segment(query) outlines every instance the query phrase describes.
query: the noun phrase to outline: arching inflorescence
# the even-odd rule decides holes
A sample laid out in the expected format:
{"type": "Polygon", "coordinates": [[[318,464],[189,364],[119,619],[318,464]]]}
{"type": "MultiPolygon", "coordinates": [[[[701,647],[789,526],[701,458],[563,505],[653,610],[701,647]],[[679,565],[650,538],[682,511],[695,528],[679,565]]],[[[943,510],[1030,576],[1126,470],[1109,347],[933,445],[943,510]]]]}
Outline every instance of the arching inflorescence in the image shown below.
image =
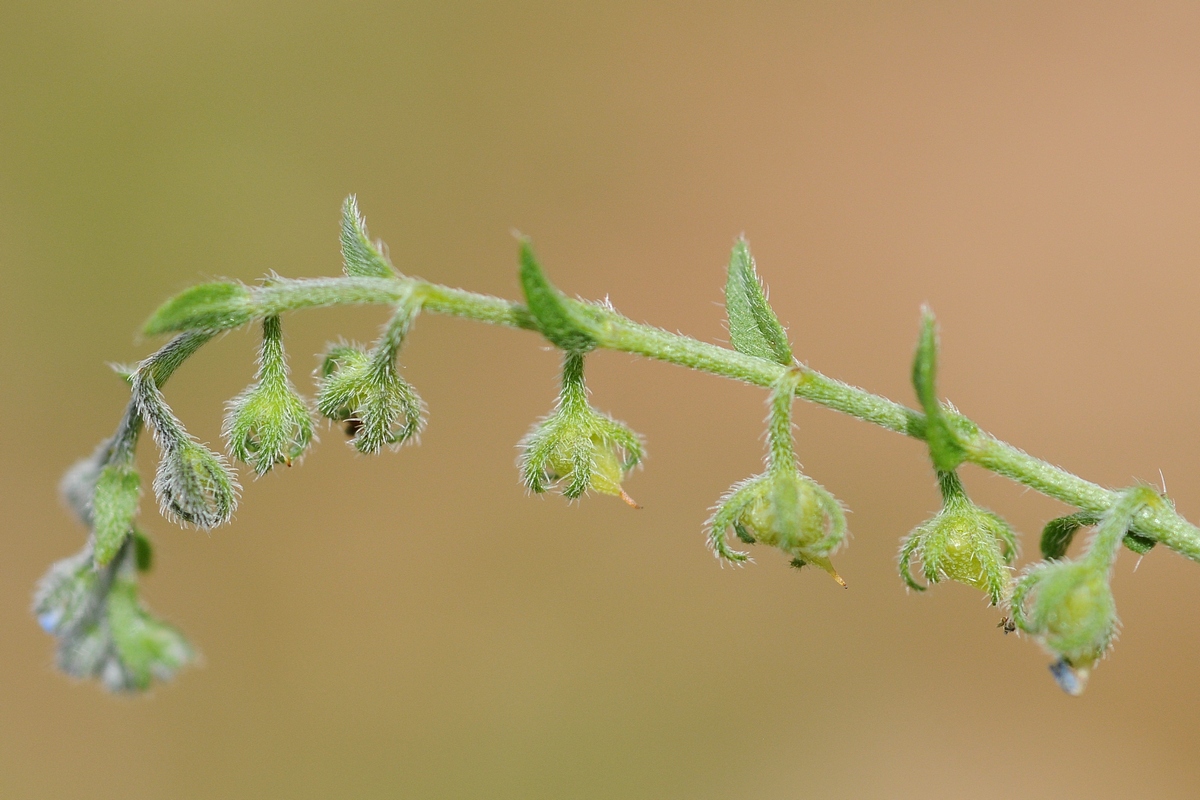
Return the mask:
{"type": "Polygon", "coordinates": [[[230,521],[241,492],[229,461],[192,437],[166,403],[161,389],[177,368],[218,333],[258,322],[263,330],[257,372],[251,385],[228,403],[223,432],[230,457],[259,475],[301,459],[315,438],[312,409],[343,428],[350,444],[365,454],[415,441],[424,424],[424,404],[396,365],[408,332],[422,311],[535,331],[563,352],[561,390],[556,407],[521,439],[520,481],[535,494],[555,489],[572,501],[592,491],[621,498],[636,507],[622,485],[644,456],[643,439],[628,427],[591,406],[584,378],[585,357],[596,348],[623,351],[755,384],[769,390],[765,471],[733,485],[708,520],[708,544],[718,559],[741,564],[749,555],[730,546],[730,538],[779,548],[794,567],[817,566],[845,586],[830,560],[847,538],[843,505],[802,470],[795,449],[791,407],[797,396],[926,442],[942,498],[942,509],[903,538],[898,566],[903,583],[918,592],[947,579],[980,589],[989,604],[1008,611],[1001,625],[1030,635],[1052,654],[1051,672],[1064,690],[1077,695],[1115,637],[1118,623],[1109,579],[1121,545],[1143,556],[1157,542],[1200,562],[1200,530],[1180,517],[1165,496],[1145,486],[1109,491],[987,435],[936,394],[938,336],[933,315],[924,310],[912,373],[919,412],[829,378],[796,360],[784,328],[771,308],[745,241],[735,243],[724,289],[732,350],[633,322],[606,305],[569,299],[548,280],[526,239],[520,241],[521,304],[431,283],[399,273],[381,242],[372,242],[352,196],[344,203],[341,233],[344,276],[294,281],[272,275],[255,287],[225,280],[194,286],[161,306],[144,327],[148,335],[174,334],[168,343],[131,369],[121,370],[132,396],[114,434],[68,471],[61,485],[65,503],[90,533],[82,551],[53,565],[38,586],[33,607],[40,625],[57,639],[57,664],[70,675],[96,679],[113,691],[139,691],[171,676],[196,656],[180,632],[147,611],[138,596],[138,576],[152,566],[151,544],[136,522],[143,487],[134,456],[143,428],[148,428],[160,454],[153,486],[163,516],[180,524],[207,530],[230,521]],[[330,346],[320,361],[316,402],[301,397],[289,377],[280,319],[284,313],[317,306],[386,304],[393,315],[371,346],[340,342],[330,346]],[[975,463],[1079,509],[1047,524],[1040,541],[1043,558],[1014,579],[1017,539],[1005,520],[970,501],[959,473],[962,463],[975,463]],[[1096,526],[1083,556],[1064,557],[1076,531],[1096,526]]]}

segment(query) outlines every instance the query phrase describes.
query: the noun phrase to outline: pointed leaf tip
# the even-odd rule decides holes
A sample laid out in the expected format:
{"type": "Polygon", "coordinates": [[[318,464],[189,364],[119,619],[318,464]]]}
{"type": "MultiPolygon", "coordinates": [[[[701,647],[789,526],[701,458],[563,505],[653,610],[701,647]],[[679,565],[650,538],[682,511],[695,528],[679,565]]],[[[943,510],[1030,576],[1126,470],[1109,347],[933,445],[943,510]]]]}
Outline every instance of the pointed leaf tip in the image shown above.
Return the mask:
{"type": "Polygon", "coordinates": [[[537,260],[528,237],[520,237],[520,258],[519,277],[528,308],[545,338],[558,347],[569,352],[584,352],[594,348],[596,341],[589,330],[590,324],[572,309],[561,292],[551,284],[537,260]]]}
{"type": "Polygon", "coordinates": [[[250,289],[240,283],[220,281],[201,284],[191,287],[167,301],[156,310],[143,328],[144,334],[151,335],[190,330],[220,331],[238,327],[253,319],[253,296],[250,289]]]}
{"type": "Polygon", "coordinates": [[[359,211],[355,194],[351,194],[344,200],[341,227],[341,243],[345,274],[354,277],[369,277],[384,278],[395,277],[396,273],[386,254],[386,249],[381,241],[372,242],[369,236],[364,218],[359,211]]]}
{"type": "Polygon", "coordinates": [[[747,242],[740,238],[733,249],[728,269],[726,288],[726,306],[731,342],[736,351],[786,365],[792,365],[793,356],[785,331],[767,301],[763,285],[757,273],[747,242]]]}
{"type": "Polygon", "coordinates": [[[936,319],[928,306],[923,306],[920,333],[912,369],[912,381],[926,418],[926,439],[935,469],[942,472],[951,472],[965,460],[965,454],[947,420],[937,396],[936,385],[938,346],[938,339],[936,319]]]}

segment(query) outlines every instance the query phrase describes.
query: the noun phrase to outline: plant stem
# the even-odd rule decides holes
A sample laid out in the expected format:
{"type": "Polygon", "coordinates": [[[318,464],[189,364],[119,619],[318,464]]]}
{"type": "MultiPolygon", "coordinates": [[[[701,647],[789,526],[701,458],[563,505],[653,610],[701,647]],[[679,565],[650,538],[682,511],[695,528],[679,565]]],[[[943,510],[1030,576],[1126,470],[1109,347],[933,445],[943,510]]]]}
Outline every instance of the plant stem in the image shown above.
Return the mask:
{"type": "MultiPolygon", "coordinates": [[[[597,347],[634,354],[769,388],[790,368],[800,373],[794,394],[801,398],[919,440],[925,440],[925,416],[918,411],[828,377],[804,365],[787,366],[632,321],[607,307],[575,300],[566,301],[582,314],[596,322],[597,347]]],[[[252,290],[252,309],[256,318],[312,307],[373,304],[396,305],[411,294],[425,312],[455,316],[496,325],[536,331],[537,324],[524,306],[501,298],[470,292],[407,277],[387,278],[342,277],[311,279],[276,279],[252,290]]],[[[968,461],[1077,508],[1103,515],[1117,500],[1119,494],[1034,457],[982,431],[963,415],[944,407],[944,413],[955,429],[968,461]]],[[[1200,561],[1200,529],[1183,519],[1166,503],[1159,507],[1144,507],[1136,514],[1132,528],[1195,561],[1200,561]]]]}

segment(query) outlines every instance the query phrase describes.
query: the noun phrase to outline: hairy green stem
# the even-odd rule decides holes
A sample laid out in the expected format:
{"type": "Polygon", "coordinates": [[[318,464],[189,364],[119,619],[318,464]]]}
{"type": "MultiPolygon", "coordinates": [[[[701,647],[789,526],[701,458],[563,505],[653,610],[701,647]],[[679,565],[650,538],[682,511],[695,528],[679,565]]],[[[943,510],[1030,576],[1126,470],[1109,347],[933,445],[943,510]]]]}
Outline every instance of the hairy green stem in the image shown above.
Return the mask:
{"type": "Polygon", "coordinates": [[[562,409],[570,413],[582,413],[588,406],[588,398],[586,386],[584,379],[584,355],[579,352],[565,351],[563,357],[563,361],[561,381],[560,404],[562,409]]]}
{"type": "Polygon", "coordinates": [[[781,472],[794,472],[797,467],[794,443],[792,419],[792,405],[795,399],[795,388],[800,378],[798,371],[788,369],[771,388],[767,434],[769,453],[769,469],[781,472]]]}
{"type": "MultiPolygon", "coordinates": [[[[596,347],[634,354],[769,388],[791,369],[797,372],[795,396],[916,439],[925,440],[925,417],[921,412],[826,376],[804,365],[787,366],[632,321],[610,308],[568,299],[572,308],[595,322],[596,347]]],[[[275,279],[251,290],[251,311],[255,319],[301,309],[336,305],[397,304],[411,295],[425,312],[455,316],[496,325],[535,331],[539,328],[528,310],[519,303],[409,278],[344,277],[311,279],[275,279]]],[[[1032,456],[981,431],[964,416],[945,407],[944,414],[953,426],[968,461],[1077,508],[1103,515],[1118,500],[1119,494],[1032,456]]],[[[1142,507],[1134,517],[1133,529],[1194,560],[1200,562],[1200,529],[1183,519],[1166,503],[1158,507],[1142,507]]],[[[203,343],[185,333],[172,342],[184,358],[203,343]]],[[[155,375],[158,385],[178,365],[173,353],[162,361],[170,366],[161,377],[155,375]]],[[[219,331],[210,330],[189,335],[206,340],[219,331]]]]}

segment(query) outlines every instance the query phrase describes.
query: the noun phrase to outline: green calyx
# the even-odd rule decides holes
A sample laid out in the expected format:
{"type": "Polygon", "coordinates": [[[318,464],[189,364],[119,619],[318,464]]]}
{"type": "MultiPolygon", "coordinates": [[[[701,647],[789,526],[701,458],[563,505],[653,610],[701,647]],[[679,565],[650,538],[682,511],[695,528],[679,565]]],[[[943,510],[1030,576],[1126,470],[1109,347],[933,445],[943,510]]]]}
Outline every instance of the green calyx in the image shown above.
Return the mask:
{"type": "Polygon", "coordinates": [[[828,558],[844,540],[846,529],[844,511],[834,496],[815,481],[796,470],[786,471],[769,470],[764,473],[737,484],[723,497],[709,523],[709,546],[719,558],[738,563],[748,561],[748,553],[730,548],[727,542],[727,533],[730,529],[743,541],[750,544],[757,543],[776,547],[792,559],[794,566],[813,564],[825,570],[840,584],[846,586],[828,558]]]}
{"type": "Polygon", "coordinates": [[[1029,568],[1017,583],[1012,600],[1012,618],[1018,628],[1036,638],[1043,647],[1058,659],[1051,667],[1052,674],[1063,690],[1075,696],[1083,691],[1090,672],[1112,645],[1119,623],[1110,583],[1111,573],[1118,551],[1135,518],[1146,508],[1161,510],[1169,507],[1169,503],[1150,487],[1140,486],[1123,491],[1115,503],[1102,517],[1081,558],[1042,562],[1029,568]]]}
{"type": "Polygon", "coordinates": [[[825,570],[841,585],[846,586],[828,558],[844,541],[846,530],[845,512],[834,496],[815,481],[801,472],[795,456],[791,425],[791,406],[799,373],[788,372],[771,390],[768,435],[767,469],[761,474],[734,485],[722,498],[708,524],[710,547],[718,558],[737,563],[746,562],[749,554],[731,548],[727,542],[730,529],[741,541],[775,546],[791,558],[794,566],[813,564],[825,570]]]}
{"type": "Polygon", "coordinates": [[[1054,673],[1065,690],[1073,694],[1081,693],[1091,670],[1107,651],[1114,639],[1118,623],[1114,598],[1109,585],[1107,572],[1088,561],[1043,562],[1028,570],[1018,583],[1012,601],[1014,621],[1021,630],[1037,638],[1040,643],[1075,673],[1072,677],[1060,669],[1054,673]]]}
{"type": "Polygon", "coordinates": [[[396,359],[405,336],[420,308],[419,300],[410,294],[402,298],[392,319],[371,351],[349,345],[335,345],[326,352],[320,371],[317,407],[321,414],[333,421],[343,423],[351,444],[362,453],[378,453],[384,446],[397,447],[416,439],[424,425],[423,404],[414,387],[397,373],[396,359]]]}
{"type": "MultiPolygon", "coordinates": [[[[236,508],[239,488],[234,475],[225,459],[198,442],[189,434],[167,405],[157,384],[155,374],[160,365],[152,358],[140,365],[134,377],[132,406],[150,428],[160,451],[160,457],[153,486],[162,514],[169,518],[204,529],[212,529],[228,521],[236,508]]],[[[189,347],[184,334],[175,340],[189,347]]],[[[170,354],[169,346],[159,353],[170,354]]]]}
{"type": "Polygon", "coordinates": [[[204,529],[212,529],[228,521],[236,507],[238,488],[224,458],[189,438],[185,438],[164,449],[160,459],[154,483],[155,492],[159,499],[161,512],[169,518],[204,529]]]}
{"type": "Polygon", "coordinates": [[[343,423],[351,444],[362,453],[378,453],[385,445],[397,447],[413,439],[423,427],[422,402],[412,386],[397,374],[393,364],[377,370],[369,354],[361,349],[345,346],[337,346],[328,351],[324,360],[317,402],[319,412],[331,420],[343,423]]]}
{"type": "Polygon", "coordinates": [[[1011,565],[1017,554],[1017,543],[1011,527],[999,516],[974,504],[966,494],[956,472],[940,472],[938,476],[943,498],[943,508],[933,517],[910,532],[903,541],[900,552],[899,571],[907,586],[921,592],[927,588],[915,580],[910,570],[913,559],[921,561],[921,572],[929,584],[950,580],[978,588],[986,594],[992,606],[1000,606],[1006,603],[1011,593],[1011,565]]]}
{"type": "Polygon", "coordinates": [[[102,677],[111,689],[130,691],[148,689],[154,680],[167,681],[181,668],[194,660],[195,654],[188,642],[178,630],[148,612],[139,601],[136,583],[119,575],[112,587],[107,600],[107,619],[109,632],[120,669],[106,669],[102,677]]]}
{"type": "Polygon", "coordinates": [[[640,437],[628,427],[591,407],[583,380],[583,354],[568,352],[564,358],[562,389],[556,409],[535,425],[520,442],[521,455],[519,460],[522,482],[531,492],[542,493],[557,487],[562,495],[573,501],[589,491],[619,497],[633,507],[638,507],[621,486],[629,473],[644,457],[644,445],[640,437]]]}
{"type": "Polygon", "coordinates": [[[290,382],[282,348],[279,318],[273,315],[264,320],[264,334],[256,382],[228,403],[223,432],[233,457],[251,466],[260,477],[278,464],[290,464],[303,455],[313,438],[313,423],[307,406],[290,382]]]}
{"type": "Polygon", "coordinates": [[[46,632],[56,635],[61,635],[77,627],[92,614],[101,596],[98,591],[102,584],[100,573],[93,567],[93,554],[90,548],[85,548],[82,552],[55,563],[41,580],[35,593],[33,610],[39,624],[46,632]]]}

